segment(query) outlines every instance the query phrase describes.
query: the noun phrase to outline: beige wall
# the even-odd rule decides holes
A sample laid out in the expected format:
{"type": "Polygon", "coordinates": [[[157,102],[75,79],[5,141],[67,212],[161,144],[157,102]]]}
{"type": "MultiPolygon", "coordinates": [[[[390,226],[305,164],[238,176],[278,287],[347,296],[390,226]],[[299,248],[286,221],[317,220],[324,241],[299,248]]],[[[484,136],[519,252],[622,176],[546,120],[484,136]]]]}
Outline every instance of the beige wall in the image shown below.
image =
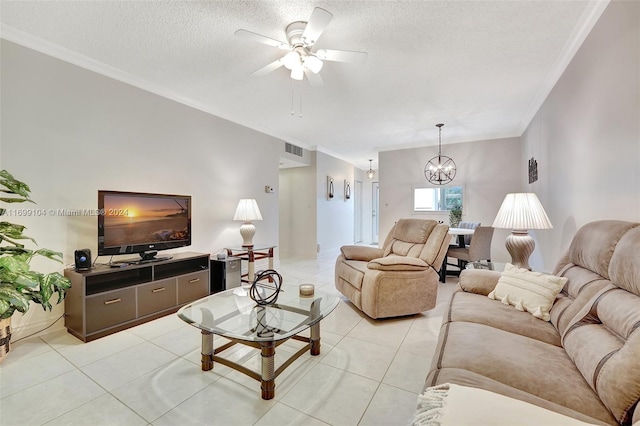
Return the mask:
{"type": "Polygon", "coordinates": [[[312,188],[316,188],[316,152],[309,152],[311,166],[280,169],[279,180],[279,210],[280,214],[279,221],[279,253],[283,256],[297,256],[309,258],[316,258],[317,252],[317,197],[312,188]]]}
{"type": "MultiPolygon", "coordinates": [[[[1,152],[0,165],[30,185],[38,207],[48,209],[88,209],[97,207],[98,189],[184,194],[192,195],[193,213],[192,217],[193,245],[183,250],[203,252],[216,252],[229,245],[240,245],[239,223],[231,220],[239,198],[256,198],[264,219],[256,223],[256,242],[278,243],[278,164],[282,141],[208,114],[6,41],[1,42],[1,152]],[[277,193],[265,194],[264,185],[274,186],[277,193]]],[[[88,247],[97,255],[97,217],[62,217],[48,216],[21,220],[41,246],[64,252],[65,263],[72,263],[74,249],[88,247]]],[[[34,306],[25,318],[14,320],[19,337],[22,325],[31,330],[48,324],[63,312],[60,304],[51,315],[43,315],[40,307],[34,306]]],[[[35,268],[43,271],[63,269],[52,262],[35,262],[35,268]]],[[[109,258],[101,257],[98,262],[106,262],[109,258]]]]}
{"type": "MultiPolygon", "coordinates": [[[[451,186],[464,186],[463,220],[480,222],[484,225],[491,225],[506,193],[519,192],[521,184],[521,175],[525,169],[522,164],[521,145],[518,138],[510,138],[455,144],[443,144],[442,153],[453,158],[457,166],[457,174],[451,186]]],[[[420,217],[438,220],[449,223],[448,213],[413,215],[413,186],[428,185],[424,173],[424,167],[428,160],[437,154],[437,146],[430,147],[382,152],[379,154],[380,208],[380,242],[381,244],[396,220],[403,218],[420,217]]],[[[509,232],[505,230],[495,230],[492,246],[492,258],[496,261],[508,261],[510,258],[504,247],[504,241],[509,232]]],[[[446,139],[445,131],[442,139],[446,139]]]]}
{"type": "Polygon", "coordinates": [[[316,152],[317,174],[316,191],[317,201],[317,242],[320,247],[319,253],[325,253],[338,250],[343,245],[353,243],[354,227],[354,209],[353,198],[345,201],[344,194],[344,179],[348,180],[351,184],[353,193],[354,177],[354,165],[322,152],[316,152]],[[331,176],[334,180],[334,198],[330,200],[327,197],[327,176],[331,176]]]}
{"type": "Polygon", "coordinates": [[[632,1],[612,1],[599,20],[522,136],[523,146],[521,162],[525,164],[532,156],[537,160],[539,180],[530,186],[523,176],[522,184],[526,191],[537,192],[554,226],[554,230],[537,232],[544,270],[551,270],[561,255],[567,248],[577,229],[590,221],[605,219],[640,221],[640,3],[632,1]]]}

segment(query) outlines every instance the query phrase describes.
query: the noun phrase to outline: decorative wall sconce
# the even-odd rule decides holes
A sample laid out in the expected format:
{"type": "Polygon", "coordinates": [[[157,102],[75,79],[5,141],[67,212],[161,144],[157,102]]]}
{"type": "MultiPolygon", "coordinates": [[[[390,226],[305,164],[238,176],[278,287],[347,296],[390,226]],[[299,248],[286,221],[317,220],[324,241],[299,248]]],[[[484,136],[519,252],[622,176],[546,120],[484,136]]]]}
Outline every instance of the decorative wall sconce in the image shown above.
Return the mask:
{"type": "Polygon", "coordinates": [[[345,179],[344,182],[344,197],[345,201],[349,200],[351,197],[351,189],[349,181],[345,179]]]}
{"type": "Polygon", "coordinates": [[[538,180],[538,178],[537,161],[533,157],[529,160],[528,164],[529,184],[533,183],[538,180]]]}
{"type": "Polygon", "coordinates": [[[334,196],[334,180],[331,176],[327,176],[327,194],[328,200],[331,200],[334,196]]]}

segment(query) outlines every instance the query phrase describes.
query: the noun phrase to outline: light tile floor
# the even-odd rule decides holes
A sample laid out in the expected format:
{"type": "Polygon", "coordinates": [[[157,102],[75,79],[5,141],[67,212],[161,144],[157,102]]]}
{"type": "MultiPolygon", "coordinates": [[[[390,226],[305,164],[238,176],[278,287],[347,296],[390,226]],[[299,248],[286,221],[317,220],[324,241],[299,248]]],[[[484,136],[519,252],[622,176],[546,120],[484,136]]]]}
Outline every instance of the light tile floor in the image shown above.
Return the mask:
{"type": "MultiPolygon", "coordinates": [[[[261,400],[258,382],[219,364],[210,372],[200,371],[200,333],[173,314],[145,324],[85,344],[63,331],[29,339],[16,344],[0,369],[0,426],[21,425],[219,425],[407,425],[412,418],[434,350],[445,305],[458,280],[450,277],[446,284],[439,284],[438,304],[435,309],[414,316],[372,321],[343,297],[336,310],[321,323],[322,354],[316,357],[305,354],[288,367],[276,380],[276,397],[270,401],[261,400]]],[[[285,258],[277,262],[277,268],[288,283],[313,282],[318,288],[338,294],[334,287],[334,254],[317,260],[285,258]]],[[[248,347],[236,346],[224,354],[256,370],[260,361],[259,351],[248,347]]],[[[283,362],[281,355],[293,354],[301,343],[291,340],[277,349],[276,366],[283,362]]]]}

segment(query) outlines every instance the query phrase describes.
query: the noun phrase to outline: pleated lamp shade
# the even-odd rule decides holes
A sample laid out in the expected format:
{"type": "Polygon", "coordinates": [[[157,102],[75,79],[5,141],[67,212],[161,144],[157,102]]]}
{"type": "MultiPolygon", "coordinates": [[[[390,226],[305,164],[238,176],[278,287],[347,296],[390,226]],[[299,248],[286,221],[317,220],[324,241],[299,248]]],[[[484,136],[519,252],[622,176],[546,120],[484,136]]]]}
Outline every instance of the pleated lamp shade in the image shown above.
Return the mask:
{"type": "Polygon", "coordinates": [[[249,222],[255,220],[263,220],[259,208],[255,199],[241,199],[238,204],[235,212],[233,220],[249,222]]]}
{"type": "Polygon", "coordinates": [[[506,195],[492,226],[498,228],[519,230],[540,229],[551,229],[553,227],[544,209],[535,193],[511,193],[506,195]]]}
{"type": "Polygon", "coordinates": [[[241,199],[239,202],[235,212],[233,220],[238,221],[244,221],[240,228],[240,233],[243,239],[243,247],[253,247],[253,238],[255,234],[255,226],[250,222],[254,220],[263,220],[259,209],[255,199],[241,199]]]}

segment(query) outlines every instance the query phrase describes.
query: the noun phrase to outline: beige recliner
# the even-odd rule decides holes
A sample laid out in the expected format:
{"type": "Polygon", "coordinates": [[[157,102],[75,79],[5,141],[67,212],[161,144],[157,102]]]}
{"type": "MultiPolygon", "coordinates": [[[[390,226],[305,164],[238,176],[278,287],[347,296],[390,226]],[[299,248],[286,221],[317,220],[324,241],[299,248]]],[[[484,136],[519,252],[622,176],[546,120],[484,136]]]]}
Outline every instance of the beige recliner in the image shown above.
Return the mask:
{"type": "Polygon", "coordinates": [[[447,225],[441,224],[433,220],[413,219],[400,219],[389,232],[382,248],[362,246],[343,246],[335,267],[335,287],[356,306],[371,318],[381,318],[415,314],[435,307],[439,277],[438,273],[447,251],[450,238],[447,225]]]}

